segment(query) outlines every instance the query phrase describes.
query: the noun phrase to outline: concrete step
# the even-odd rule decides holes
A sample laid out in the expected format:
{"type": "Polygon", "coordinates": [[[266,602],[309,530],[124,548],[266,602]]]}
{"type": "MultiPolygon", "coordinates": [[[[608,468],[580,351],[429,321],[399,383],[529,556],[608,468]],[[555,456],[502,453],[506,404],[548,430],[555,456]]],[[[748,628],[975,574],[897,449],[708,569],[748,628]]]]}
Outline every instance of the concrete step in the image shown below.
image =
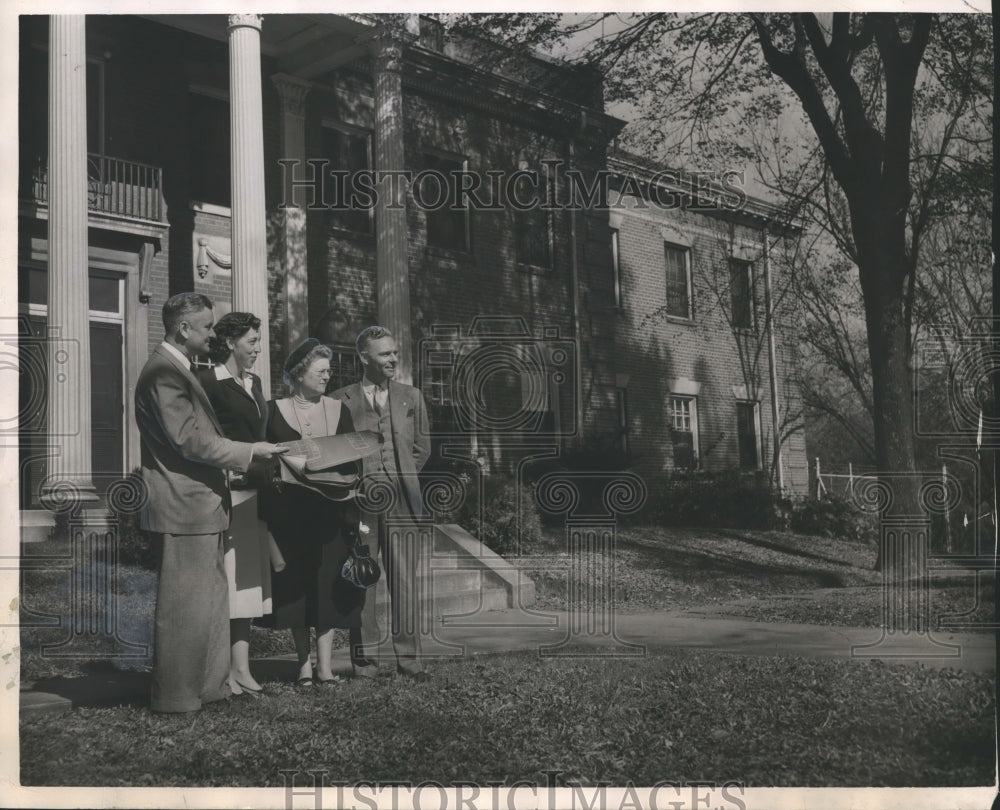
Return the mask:
{"type": "MultiPolygon", "coordinates": [[[[424,609],[429,611],[430,615],[434,617],[471,613],[482,611],[504,610],[510,607],[508,594],[503,587],[480,589],[468,589],[460,592],[442,593],[437,593],[431,598],[423,600],[424,609]]],[[[379,610],[386,609],[381,591],[378,595],[377,605],[379,610]]]]}
{"type": "Polygon", "coordinates": [[[455,569],[459,567],[459,556],[457,552],[451,550],[445,551],[440,551],[435,549],[431,555],[429,565],[434,570],[451,569],[455,569]]]}
{"type": "Polygon", "coordinates": [[[446,594],[462,593],[472,591],[489,590],[489,581],[481,572],[472,570],[442,569],[440,570],[426,570],[420,577],[421,583],[425,592],[432,591],[435,597],[446,594]]]}
{"type": "MultiPolygon", "coordinates": [[[[477,600],[498,594],[504,607],[508,606],[509,600],[507,589],[502,583],[494,581],[487,571],[444,569],[427,573],[421,577],[422,601],[426,602],[431,601],[435,603],[457,597],[468,597],[477,600]]],[[[378,586],[377,597],[381,603],[384,590],[378,586]]],[[[490,605],[498,600],[490,598],[490,605]]]]}
{"type": "MultiPolygon", "coordinates": [[[[530,580],[522,576],[505,560],[499,557],[458,526],[450,524],[435,526],[433,550],[428,559],[424,560],[421,574],[423,602],[434,616],[450,615],[507,609],[515,604],[530,605],[534,600],[534,585],[530,580]]],[[[388,598],[384,581],[377,586],[375,597],[379,605],[384,605],[388,598]]]]}
{"type": "Polygon", "coordinates": [[[447,615],[452,615],[485,611],[503,610],[509,608],[507,592],[503,587],[497,587],[461,593],[455,593],[437,596],[432,602],[432,615],[436,617],[447,615]]]}
{"type": "MultiPolygon", "coordinates": [[[[505,585],[493,577],[488,570],[451,569],[445,568],[425,572],[421,577],[422,603],[429,606],[433,615],[473,612],[477,610],[496,610],[509,608],[512,600],[505,585]]],[[[387,597],[387,591],[380,586],[377,590],[376,598],[381,605],[387,597]]]]}

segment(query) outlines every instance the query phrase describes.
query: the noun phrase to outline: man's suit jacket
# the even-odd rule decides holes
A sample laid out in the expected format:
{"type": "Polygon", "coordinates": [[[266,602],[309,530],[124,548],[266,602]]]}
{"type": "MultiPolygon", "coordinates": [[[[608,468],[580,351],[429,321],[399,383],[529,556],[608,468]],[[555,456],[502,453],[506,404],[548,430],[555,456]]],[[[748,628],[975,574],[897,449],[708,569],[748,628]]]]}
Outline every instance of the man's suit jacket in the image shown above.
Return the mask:
{"type": "Polygon", "coordinates": [[[252,445],[226,439],[205,391],[189,368],[160,344],[154,349],[136,384],[135,409],[141,440],[141,469],[149,497],[140,514],[140,526],[149,531],[176,534],[210,534],[226,530],[229,522],[230,495],[224,469],[246,470],[251,457],[252,445]]]}
{"type": "MultiPolygon", "coordinates": [[[[430,430],[426,406],[421,392],[415,387],[390,380],[388,386],[388,397],[397,468],[411,513],[416,517],[422,516],[422,500],[418,475],[430,456],[430,430]]],[[[379,433],[378,419],[365,396],[361,381],[334,391],[332,396],[343,401],[350,411],[355,430],[371,430],[379,433]]],[[[375,471],[379,454],[374,454],[363,459],[365,475],[375,471]]]]}

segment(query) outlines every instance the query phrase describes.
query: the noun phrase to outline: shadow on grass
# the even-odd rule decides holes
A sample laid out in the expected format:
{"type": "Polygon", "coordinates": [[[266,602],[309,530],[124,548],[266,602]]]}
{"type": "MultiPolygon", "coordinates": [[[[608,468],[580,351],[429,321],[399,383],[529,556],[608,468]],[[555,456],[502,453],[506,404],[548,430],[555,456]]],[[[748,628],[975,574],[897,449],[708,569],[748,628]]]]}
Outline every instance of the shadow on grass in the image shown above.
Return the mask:
{"type": "Polygon", "coordinates": [[[791,556],[800,557],[819,562],[845,568],[857,568],[852,563],[826,554],[820,554],[793,546],[782,544],[778,542],[767,540],[756,534],[740,534],[731,531],[721,530],[717,533],[725,537],[755,546],[791,556]]]}
{"type": "Polygon", "coordinates": [[[147,705],[150,686],[150,675],[144,672],[124,671],[115,668],[111,661],[98,661],[82,663],[78,667],[84,674],[78,677],[55,676],[41,678],[33,681],[33,692],[55,695],[70,701],[73,707],[105,705],[147,705]]]}
{"type": "Polygon", "coordinates": [[[643,567],[658,570],[689,578],[693,572],[709,578],[735,578],[756,580],[769,579],[772,585],[775,579],[784,579],[802,583],[802,588],[817,587],[845,587],[848,579],[840,572],[797,567],[790,564],[767,563],[705,550],[696,551],[678,548],[656,549],[641,545],[630,543],[622,546],[641,557],[639,564],[643,567]]]}

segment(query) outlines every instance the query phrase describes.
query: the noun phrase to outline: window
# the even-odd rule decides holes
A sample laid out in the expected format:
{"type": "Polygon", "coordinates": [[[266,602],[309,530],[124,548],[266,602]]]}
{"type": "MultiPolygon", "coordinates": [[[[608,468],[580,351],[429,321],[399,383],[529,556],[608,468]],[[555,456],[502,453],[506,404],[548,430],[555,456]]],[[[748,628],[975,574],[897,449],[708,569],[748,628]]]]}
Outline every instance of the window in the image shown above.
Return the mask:
{"type": "Polygon", "coordinates": [[[754,329],[753,265],[749,262],[734,259],[730,261],[730,275],[732,310],[732,322],[734,328],[747,329],[754,329]]]}
{"type": "Polygon", "coordinates": [[[693,397],[671,396],[669,400],[668,413],[673,449],[674,469],[696,469],[698,456],[697,425],[697,400],[693,397]]]}
{"type": "Polygon", "coordinates": [[[416,202],[426,212],[427,246],[467,252],[470,248],[468,210],[465,206],[459,206],[459,179],[467,164],[464,158],[433,153],[424,153],[424,170],[418,175],[419,181],[414,183],[413,192],[416,202]]]}
{"type": "Polygon", "coordinates": [[[687,249],[664,243],[665,257],[666,281],[666,314],[679,318],[690,319],[692,314],[690,288],[689,253],[687,249]]]}
{"type": "Polygon", "coordinates": [[[191,92],[191,149],[190,178],[191,198],[196,201],[228,207],[231,203],[230,172],[230,113],[228,101],[197,92],[191,92]]]}
{"type": "Polygon", "coordinates": [[[459,427],[455,412],[453,380],[454,374],[453,357],[452,352],[446,349],[437,349],[429,353],[427,357],[428,362],[423,366],[421,381],[422,390],[427,404],[433,433],[453,433],[458,431],[459,427]]]}
{"type": "Polygon", "coordinates": [[[121,313],[123,308],[121,299],[123,292],[123,286],[119,278],[91,273],[89,280],[89,310],[104,313],[121,313]]]}
{"type": "Polygon", "coordinates": [[[619,446],[622,452],[627,453],[629,450],[629,424],[627,394],[627,389],[619,387],[616,391],[617,419],[618,424],[619,446]]]}
{"type": "Polygon", "coordinates": [[[546,412],[550,410],[550,400],[549,381],[546,373],[535,370],[521,370],[520,375],[521,406],[525,411],[546,412]]]}
{"type": "Polygon", "coordinates": [[[373,234],[374,210],[366,199],[358,199],[367,194],[356,180],[357,173],[371,170],[371,138],[367,131],[341,126],[325,125],[322,129],[322,157],[329,161],[321,186],[322,200],[318,192],[316,198],[329,212],[328,223],[335,228],[362,234],[373,234]],[[359,194],[353,194],[352,189],[359,189],[359,194]]]}
{"type": "Polygon", "coordinates": [[[550,185],[553,181],[543,172],[535,172],[533,176],[520,175],[515,182],[511,201],[516,201],[516,205],[528,210],[516,210],[514,232],[517,261],[521,264],[545,268],[552,268],[552,219],[551,212],[543,209],[547,191],[553,197],[550,185]]]}
{"type": "Polygon", "coordinates": [[[533,369],[520,371],[520,402],[511,412],[512,417],[521,424],[522,415],[531,413],[536,415],[530,422],[534,430],[551,434],[555,429],[555,404],[558,400],[557,390],[548,373],[541,370],[533,369]]]}
{"type": "MultiPolygon", "coordinates": [[[[124,275],[90,268],[87,281],[90,393],[91,419],[89,427],[91,463],[99,493],[125,469],[125,393],[126,367],[124,349],[125,321],[124,275]]],[[[52,337],[48,333],[47,272],[41,264],[31,263],[18,268],[19,405],[22,416],[19,427],[21,477],[20,498],[21,508],[39,508],[39,488],[52,471],[46,439],[48,422],[46,391],[52,337]]],[[[59,359],[60,352],[56,354],[56,363],[73,362],[59,359]]]]}
{"type": "Polygon", "coordinates": [[[328,391],[333,391],[353,383],[361,379],[362,372],[359,359],[354,349],[350,347],[340,347],[332,346],[333,355],[330,360],[331,373],[327,388],[328,391]]]}
{"type": "Polygon", "coordinates": [[[760,469],[760,451],[758,422],[759,418],[759,408],[757,402],[737,402],[737,429],[740,470],[755,470],[760,469]]]}
{"type": "Polygon", "coordinates": [[[618,228],[610,228],[612,263],[611,267],[612,275],[612,284],[614,307],[622,307],[622,289],[621,276],[620,253],[620,233],[618,228]]]}
{"type": "Polygon", "coordinates": [[[426,370],[426,375],[423,388],[427,403],[431,405],[442,406],[449,406],[453,404],[452,382],[453,368],[449,365],[430,365],[426,370]]]}

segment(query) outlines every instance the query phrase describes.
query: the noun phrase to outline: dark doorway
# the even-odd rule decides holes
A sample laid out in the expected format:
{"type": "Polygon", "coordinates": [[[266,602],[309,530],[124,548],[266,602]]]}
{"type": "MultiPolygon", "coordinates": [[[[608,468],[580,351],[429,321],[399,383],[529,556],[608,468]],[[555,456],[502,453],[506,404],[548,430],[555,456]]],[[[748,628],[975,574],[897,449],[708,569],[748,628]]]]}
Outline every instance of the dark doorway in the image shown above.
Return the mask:
{"type": "MultiPolygon", "coordinates": [[[[99,494],[103,495],[108,485],[123,474],[124,441],[123,336],[121,323],[92,321],[90,325],[91,422],[93,482],[99,494]]],[[[36,509],[40,507],[39,488],[51,470],[51,457],[59,451],[50,445],[47,430],[46,376],[48,345],[45,316],[32,315],[20,318],[20,369],[19,398],[20,432],[19,448],[20,470],[20,509],[36,509]]]]}
{"type": "Polygon", "coordinates": [[[101,495],[110,482],[121,476],[123,472],[123,379],[122,328],[120,323],[90,322],[91,371],[92,466],[95,486],[101,495]]]}

